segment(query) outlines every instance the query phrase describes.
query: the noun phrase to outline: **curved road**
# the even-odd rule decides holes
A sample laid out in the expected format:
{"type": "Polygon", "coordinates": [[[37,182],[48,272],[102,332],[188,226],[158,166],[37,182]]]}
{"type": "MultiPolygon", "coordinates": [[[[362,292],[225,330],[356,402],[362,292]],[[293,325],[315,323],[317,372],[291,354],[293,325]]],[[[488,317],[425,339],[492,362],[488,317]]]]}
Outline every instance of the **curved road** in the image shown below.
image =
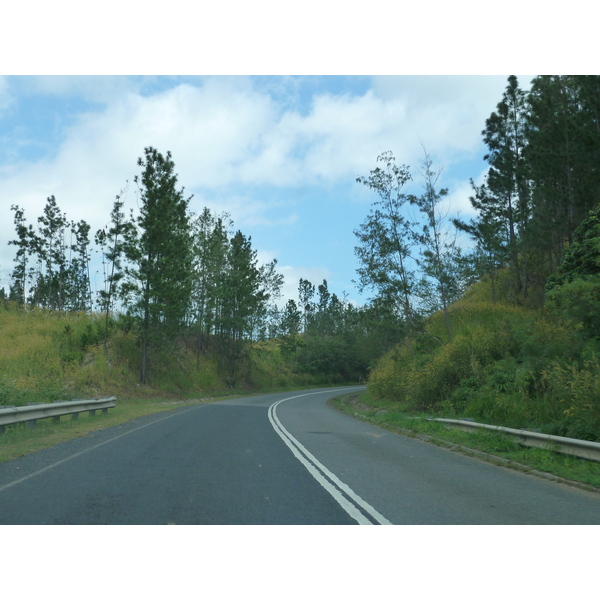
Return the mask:
{"type": "Polygon", "coordinates": [[[351,390],[346,388],[263,395],[192,406],[146,417],[94,433],[0,465],[0,524],[596,524],[600,523],[600,494],[583,491],[500,467],[360,422],[327,406],[327,399],[351,390]]]}

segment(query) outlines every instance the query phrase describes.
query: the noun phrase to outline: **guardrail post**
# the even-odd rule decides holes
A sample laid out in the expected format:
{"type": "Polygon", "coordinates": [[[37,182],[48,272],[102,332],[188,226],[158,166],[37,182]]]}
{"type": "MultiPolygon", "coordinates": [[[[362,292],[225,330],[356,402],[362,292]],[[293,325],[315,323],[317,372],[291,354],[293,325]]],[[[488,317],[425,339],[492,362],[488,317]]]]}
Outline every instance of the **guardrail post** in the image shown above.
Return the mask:
{"type": "Polygon", "coordinates": [[[94,417],[96,412],[95,410],[90,410],[89,412],[89,416],[92,417],[94,417]]]}
{"type": "Polygon", "coordinates": [[[27,428],[34,429],[36,425],[36,421],[34,420],[30,420],[32,421],[27,421],[26,426],[27,424],[27,428]]]}
{"type": "Polygon", "coordinates": [[[71,415],[71,419],[74,420],[78,419],[79,417],[79,413],[72,413],[71,415]]]}

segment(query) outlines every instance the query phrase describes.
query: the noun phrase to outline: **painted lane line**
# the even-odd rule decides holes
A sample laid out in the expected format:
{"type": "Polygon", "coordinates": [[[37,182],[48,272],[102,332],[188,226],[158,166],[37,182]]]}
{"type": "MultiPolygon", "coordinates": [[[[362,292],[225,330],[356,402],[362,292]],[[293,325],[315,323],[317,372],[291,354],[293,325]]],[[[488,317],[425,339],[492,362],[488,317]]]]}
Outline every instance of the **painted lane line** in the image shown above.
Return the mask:
{"type": "MultiPolygon", "coordinates": [[[[290,448],[295,447],[299,453],[293,452],[298,458],[298,453],[303,457],[299,459],[312,474],[310,465],[318,469],[323,476],[328,478],[338,488],[330,486],[325,487],[345,509],[347,502],[341,502],[339,498],[343,499],[344,495],[350,498],[366,512],[374,520],[380,524],[392,524],[373,507],[366,502],[347,485],[321,463],[295,438],[286,430],[274,413],[272,423],[275,421],[277,425],[276,430],[290,448]]],[[[370,520],[363,524],[373,524],[370,520]]]]}
{"type": "MultiPolygon", "coordinates": [[[[391,525],[392,523],[383,516],[373,507],[364,500],[312,455],[281,423],[276,413],[277,406],[285,401],[316,394],[312,392],[283,399],[275,403],[269,407],[268,416],[273,427],[284,442],[292,451],[294,455],[350,516],[360,524],[373,524],[372,520],[380,524],[391,525]],[[348,500],[352,500],[354,504],[348,500]],[[358,507],[362,509],[362,513],[358,507]]],[[[338,390],[328,390],[324,392],[315,393],[324,393],[338,390]]],[[[349,388],[342,388],[339,390],[346,390],[349,388]]]]}
{"type": "Polygon", "coordinates": [[[296,458],[300,461],[319,484],[334,498],[347,514],[353,518],[358,524],[365,525],[373,524],[351,503],[328,481],[321,474],[311,463],[307,461],[304,457],[286,437],[280,433],[275,426],[275,430],[280,436],[284,442],[290,449],[296,458]]]}

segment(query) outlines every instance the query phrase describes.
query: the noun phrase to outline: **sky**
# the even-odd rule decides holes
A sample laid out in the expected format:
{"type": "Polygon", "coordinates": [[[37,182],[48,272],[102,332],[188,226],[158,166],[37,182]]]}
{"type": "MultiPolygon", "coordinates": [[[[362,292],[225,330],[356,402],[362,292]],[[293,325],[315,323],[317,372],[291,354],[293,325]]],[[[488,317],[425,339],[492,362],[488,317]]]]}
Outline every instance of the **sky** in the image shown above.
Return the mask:
{"type": "MultiPolygon", "coordinates": [[[[193,196],[189,208],[197,214],[205,207],[230,214],[235,228],[250,236],[261,263],[275,259],[285,279],[283,300],[296,297],[300,277],[318,285],[326,278],[330,291],[360,304],[373,294],[358,294],[354,232],[366,218],[377,196],[355,180],[375,169],[380,153],[392,150],[398,164],[407,164],[416,178],[411,191],[419,193],[418,170],[425,146],[435,166],[443,168],[440,185],[449,189],[449,210],[465,219],[471,218],[469,178],[482,183],[486,168],[481,130],[502,96],[509,75],[515,74],[525,89],[536,73],[595,72],[595,21],[576,18],[583,0],[574,0],[568,14],[558,9],[546,9],[542,28],[536,3],[508,0],[501,11],[480,8],[473,12],[470,2],[434,2],[395,10],[385,0],[374,0],[361,9],[330,0],[283,5],[266,0],[245,3],[234,0],[198,7],[176,0],[160,11],[134,0],[104,3],[102,10],[74,11],[69,0],[58,0],[50,6],[45,3],[22,3],[5,9],[0,44],[0,287],[8,288],[16,247],[7,245],[15,236],[11,204],[24,208],[27,221],[35,224],[51,194],[70,221],[87,220],[93,231],[106,226],[115,197],[129,183],[124,205],[130,209],[138,202],[133,178],[140,172],[136,162],[148,145],[172,154],[180,185],[193,196]],[[561,30],[560,45],[553,33],[561,30]]],[[[92,288],[99,289],[102,278],[97,262],[92,270],[92,288]]]]}
{"type": "MultiPolygon", "coordinates": [[[[16,248],[7,242],[16,238],[11,205],[23,207],[27,222],[35,224],[51,194],[70,221],[87,220],[93,232],[107,226],[115,197],[124,189],[125,209],[136,208],[140,193],[132,179],[141,172],[136,162],[148,145],[172,154],[179,183],[191,197],[190,211],[199,214],[205,207],[230,214],[235,228],[250,236],[261,263],[277,259],[279,272],[284,275],[283,300],[296,297],[300,277],[317,285],[326,279],[330,291],[361,305],[373,294],[358,294],[354,232],[366,218],[377,195],[356,180],[376,167],[379,154],[392,150],[398,164],[408,164],[415,180],[406,189],[420,192],[419,170],[425,147],[437,167],[443,169],[439,185],[448,188],[450,211],[467,219],[471,216],[469,178],[482,182],[486,168],[481,130],[506,88],[508,75],[484,76],[359,76],[354,75],[248,76],[130,76],[17,75],[0,77],[0,285],[8,289],[16,248]]],[[[103,285],[102,270],[95,256],[91,274],[93,290],[103,285]]],[[[518,76],[523,87],[527,88],[532,76],[518,76]]]]}

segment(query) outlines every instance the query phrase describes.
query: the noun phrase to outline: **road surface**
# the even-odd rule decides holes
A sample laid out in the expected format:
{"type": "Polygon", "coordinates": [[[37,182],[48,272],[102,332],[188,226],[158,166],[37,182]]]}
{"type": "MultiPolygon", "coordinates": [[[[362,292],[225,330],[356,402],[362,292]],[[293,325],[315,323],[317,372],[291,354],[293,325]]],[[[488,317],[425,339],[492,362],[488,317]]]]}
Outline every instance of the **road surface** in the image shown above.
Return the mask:
{"type": "Polygon", "coordinates": [[[191,406],[130,421],[0,465],[0,524],[483,524],[600,524],[600,495],[503,468],[408,437],[398,435],[354,419],[327,406],[327,399],[353,389],[332,389],[255,396],[191,406]]]}

